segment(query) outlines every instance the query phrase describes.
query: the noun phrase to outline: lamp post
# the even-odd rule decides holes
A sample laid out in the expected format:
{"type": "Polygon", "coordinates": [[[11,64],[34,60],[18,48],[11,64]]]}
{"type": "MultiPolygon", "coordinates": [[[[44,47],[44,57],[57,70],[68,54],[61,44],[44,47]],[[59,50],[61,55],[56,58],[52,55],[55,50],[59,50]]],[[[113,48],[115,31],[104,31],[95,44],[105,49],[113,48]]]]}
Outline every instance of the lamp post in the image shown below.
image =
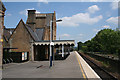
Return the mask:
{"type": "Polygon", "coordinates": [[[53,31],[52,27],[52,23],[55,22],[61,22],[63,20],[58,20],[52,21],[51,19],[50,24],[50,67],[52,67],[52,46],[54,46],[54,44],[52,40],[53,40],[53,38],[52,35],[53,37],[52,29],[53,31]]]}

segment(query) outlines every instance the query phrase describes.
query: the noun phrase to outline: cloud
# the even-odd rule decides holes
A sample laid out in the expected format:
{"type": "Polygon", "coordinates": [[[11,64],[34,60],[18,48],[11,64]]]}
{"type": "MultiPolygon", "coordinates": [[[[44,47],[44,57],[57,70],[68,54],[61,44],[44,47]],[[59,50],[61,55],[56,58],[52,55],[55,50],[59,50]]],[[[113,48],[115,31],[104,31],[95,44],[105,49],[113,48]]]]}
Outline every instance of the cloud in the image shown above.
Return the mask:
{"type": "Polygon", "coordinates": [[[99,32],[101,30],[99,29],[93,29],[94,32],[99,32]]]}
{"type": "Polygon", "coordinates": [[[80,25],[80,23],[88,24],[91,25],[89,24],[94,24],[101,20],[103,17],[102,15],[97,16],[93,17],[90,16],[90,13],[94,13],[95,13],[95,12],[100,10],[98,6],[96,5],[92,5],[94,6],[90,6],[88,9],[88,11],[89,13],[80,13],[73,15],[69,17],[65,17],[59,18],[63,20],[62,22],[58,23],[58,25],[65,27],[76,27],[80,25]]]}
{"type": "Polygon", "coordinates": [[[90,0],[90,2],[97,2],[99,0],[90,0]]]}
{"type": "Polygon", "coordinates": [[[48,4],[48,1],[46,0],[38,0],[38,2],[42,2],[46,4],[48,4]]]}
{"type": "Polygon", "coordinates": [[[101,27],[105,28],[110,28],[110,26],[108,25],[106,25],[101,27]]]}
{"type": "Polygon", "coordinates": [[[118,2],[113,2],[112,1],[111,6],[113,10],[118,9],[118,2]]]}
{"type": "MultiPolygon", "coordinates": [[[[111,2],[116,1],[114,0],[48,0],[46,1],[53,2],[111,2]]],[[[38,2],[40,0],[1,0],[4,2],[38,2]]],[[[116,0],[117,1],[120,1],[120,0],[116,0]]],[[[41,0],[43,1],[45,0],[41,0]]]]}
{"type": "Polygon", "coordinates": [[[7,12],[6,16],[12,16],[12,14],[8,13],[7,12]]]}
{"type": "Polygon", "coordinates": [[[26,15],[27,17],[28,11],[26,10],[34,10],[34,8],[30,8],[32,9],[24,9],[24,10],[19,12],[19,14],[24,15],[26,15]]]}
{"type": "Polygon", "coordinates": [[[40,13],[37,9],[36,12],[36,13],[40,13]]]}
{"type": "Polygon", "coordinates": [[[63,37],[70,37],[70,35],[68,34],[63,34],[59,36],[63,37]]]}
{"type": "Polygon", "coordinates": [[[107,12],[105,13],[107,17],[111,17],[111,12],[107,12]]]}
{"type": "Polygon", "coordinates": [[[120,0],[115,0],[111,3],[110,7],[111,6],[113,10],[115,10],[119,8],[120,8],[120,1],[119,3],[120,0]]]}
{"type": "MultiPolygon", "coordinates": [[[[28,11],[26,10],[36,10],[33,8],[29,9],[24,9],[24,10],[19,12],[19,14],[24,15],[28,16],[26,15],[28,15],[28,11]]],[[[36,12],[36,13],[40,13],[37,9],[36,12]]]]}
{"type": "Polygon", "coordinates": [[[107,18],[106,22],[116,24],[118,24],[118,17],[112,17],[108,19],[107,18]]]}
{"type": "Polygon", "coordinates": [[[78,34],[78,36],[82,37],[84,34],[78,34]]]}
{"type": "MultiPolygon", "coordinates": [[[[91,3],[92,2],[101,2],[105,0],[90,0],[91,3]]],[[[88,1],[89,1],[89,0],[88,0],[88,1]]]]}
{"type": "Polygon", "coordinates": [[[85,34],[80,33],[75,35],[73,34],[65,34],[67,33],[61,35],[58,37],[57,35],[57,39],[66,40],[75,40],[76,45],[77,47],[77,42],[80,41],[84,41],[85,35],[85,34]]]}
{"type": "Polygon", "coordinates": [[[73,15],[70,17],[64,17],[59,19],[62,19],[62,22],[58,23],[59,26],[68,27],[76,27],[80,25],[80,23],[88,24],[91,25],[89,24],[94,24],[101,20],[103,17],[104,16],[100,15],[95,17],[90,17],[90,14],[88,13],[79,13],[75,15],[73,15]]]}
{"type": "Polygon", "coordinates": [[[100,10],[98,6],[96,5],[92,5],[94,6],[91,6],[88,8],[88,12],[92,13],[96,13],[95,12],[100,10]]]}
{"type": "Polygon", "coordinates": [[[40,2],[44,2],[42,3],[48,4],[48,1],[46,0],[38,0],[37,6],[40,7],[40,2]]]}

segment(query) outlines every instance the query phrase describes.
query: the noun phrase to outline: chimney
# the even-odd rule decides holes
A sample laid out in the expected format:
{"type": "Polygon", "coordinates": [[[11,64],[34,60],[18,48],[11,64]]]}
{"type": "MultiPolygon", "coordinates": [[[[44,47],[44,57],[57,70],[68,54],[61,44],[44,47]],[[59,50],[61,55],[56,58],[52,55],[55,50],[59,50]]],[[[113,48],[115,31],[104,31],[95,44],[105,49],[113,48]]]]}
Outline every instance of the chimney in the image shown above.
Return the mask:
{"type": "Polygon", "coordinates": [[[33,31],[35,31],[35,27],[36,15],[36,10],[28,10],[28,15],[27,22],[26,22],[33,31]]]}

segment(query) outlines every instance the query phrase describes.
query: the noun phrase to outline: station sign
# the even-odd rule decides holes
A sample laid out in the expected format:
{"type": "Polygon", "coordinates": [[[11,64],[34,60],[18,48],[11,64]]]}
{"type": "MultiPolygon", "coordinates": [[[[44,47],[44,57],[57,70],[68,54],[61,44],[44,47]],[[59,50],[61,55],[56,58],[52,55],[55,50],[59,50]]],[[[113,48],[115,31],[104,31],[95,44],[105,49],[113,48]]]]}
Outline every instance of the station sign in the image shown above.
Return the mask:
{"type": "Polygon", "coordinates": [[[27,52],[22,52],[22,61],[27,60],[27,52]]]}

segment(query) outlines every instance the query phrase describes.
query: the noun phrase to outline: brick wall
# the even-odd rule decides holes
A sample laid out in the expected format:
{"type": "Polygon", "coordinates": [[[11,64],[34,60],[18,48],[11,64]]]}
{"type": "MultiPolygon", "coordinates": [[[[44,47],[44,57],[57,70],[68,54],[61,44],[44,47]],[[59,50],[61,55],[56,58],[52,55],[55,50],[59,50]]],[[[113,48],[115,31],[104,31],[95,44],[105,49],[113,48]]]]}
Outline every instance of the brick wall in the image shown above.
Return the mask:
{"type": "MultiPolygon", "coordinates": [[[[0,70],[2,67],[2,53],[1,55],[2,51],[2,42],[0,41],[0,70]]],[[[0,16],[0,40],[2,39],[2,34],[1,36],[2,32],[2,25],[3,27],[2,20],[2,16],[0,16]]],[[[0,15],[2,15],[1,11],[2,12],[0,9],[0,15]]],[[[1,8],[1,4],[0,6],[1,8]]]]}
{"type": "Polygon", "coordinates": [[[2,67],[2,63],[3,51],[3,42],[2,44],[1,39],[3,39],[3,30],[4,22],[4,18],[5,10],[6,10],[2,2],[0,0],[0,70],[2,67]]]}
{"type": "Polygon", "coordinates": [[[11,50],[14,52],[29,52],[30,54],[30,42],[31,38],[27,30],[24,25],[24,22],[21,20],[17,26],[14,32],[13,33],[13,34],[10,39],[9,41],[10,45],[10,47],[15,48],[19,48],[17,49],[11,50]]]}

